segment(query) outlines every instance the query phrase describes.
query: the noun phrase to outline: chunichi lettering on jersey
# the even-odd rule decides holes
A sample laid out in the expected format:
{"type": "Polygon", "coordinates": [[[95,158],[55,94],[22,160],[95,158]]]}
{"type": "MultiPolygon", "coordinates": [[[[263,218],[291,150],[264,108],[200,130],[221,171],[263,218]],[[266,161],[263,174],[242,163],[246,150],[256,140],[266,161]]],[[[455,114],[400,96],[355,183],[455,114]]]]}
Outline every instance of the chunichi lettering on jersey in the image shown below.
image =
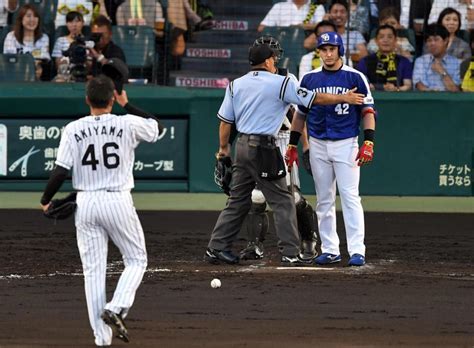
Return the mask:
{"type": "Polygon", "coordinates": [[[78,132],[74,134],[74,136],[76,140],[76,142],[80,142],[84,139],[94,136],[102,136],[100,135],[115,136],[121,138],[122,138],[123,133],[123,129],[116,130],[118,129],[114,126],[107,126],[103,125],[105,126],[97,126],[89,127],[82,129],[78,132]]]}
{"type": "Polygon", "coordinates": [[[349,89],[344,87],[336,86],[324,86],[326,87],[321,87],[315,88],[315,91],[318,93],[339,94],[347,94],[349,91],[349,89]]]}

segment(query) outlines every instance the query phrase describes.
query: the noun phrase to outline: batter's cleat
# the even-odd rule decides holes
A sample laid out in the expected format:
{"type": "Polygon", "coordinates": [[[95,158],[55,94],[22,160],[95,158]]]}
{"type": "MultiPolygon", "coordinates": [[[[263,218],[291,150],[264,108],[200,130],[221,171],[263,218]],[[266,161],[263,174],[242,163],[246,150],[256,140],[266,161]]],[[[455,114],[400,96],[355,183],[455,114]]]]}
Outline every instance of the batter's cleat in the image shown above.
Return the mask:
{"type": "Polygon", "coordinates": [[[127,343],[129,342],[129,338],[128,331],[122,318],[120,314],[115,313],[109,310],[104,310],[101,316],[102,320],[109,326],[111,327],[114,333],[115,337],[127,343]]]}
{"type": "Polygon", "coordinates": [[[293,256],[289,256],[283,255],[281,258],[281,266],[287,267],[302,266],[309,264],[305,262],[304,262],[300,254],[299,255],[293,256]]]}
{"type": "Polygon", "coordinates": [[[342,256],[328,253],[322,253],[319,257],[315,258],[314,262],[318,265],[326,265],[340,262],[341,261],[341,257],[342,256]]]}
{"type": "Polygon", "coordinates": [[[361,255],[362,254],[354,253],[350,258],[348,264],[350,266],[361,266],[365,265],[366,261],[365,260],[365,256],[361,255]]]}
{"type": "Polygon", "coordinates": [[[238,264],[239,262],[239,257],[233,254],[232,252],[228,251],[222,251],[214,249],[208,248],[207,249],[204,258],[204,260],[212,264],[218,264],[222,263],[233,264],[238,264]]]}
{"type": "Polygon", "coordinates": [[[263,250],[263,248],[258,245],[254,242],[249,242],[246,248],[241,251],[240,254],[240,259],[243,260],[257,260],[262,259],[264,255],[263,250]]]}

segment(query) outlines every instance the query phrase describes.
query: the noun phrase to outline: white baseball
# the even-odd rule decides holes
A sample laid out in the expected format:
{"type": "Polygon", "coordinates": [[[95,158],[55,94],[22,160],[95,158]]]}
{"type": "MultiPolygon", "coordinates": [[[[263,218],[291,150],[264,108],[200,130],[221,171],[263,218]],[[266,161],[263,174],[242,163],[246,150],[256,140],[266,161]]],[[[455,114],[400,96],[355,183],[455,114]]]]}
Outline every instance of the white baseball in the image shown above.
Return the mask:
{"type": "Polygon", "coordinates": [[[212,283],[210,283],[212,288],[220,288],[221,286],[221,281],[219,279],[215,278],[210,282],[212,283]]]}

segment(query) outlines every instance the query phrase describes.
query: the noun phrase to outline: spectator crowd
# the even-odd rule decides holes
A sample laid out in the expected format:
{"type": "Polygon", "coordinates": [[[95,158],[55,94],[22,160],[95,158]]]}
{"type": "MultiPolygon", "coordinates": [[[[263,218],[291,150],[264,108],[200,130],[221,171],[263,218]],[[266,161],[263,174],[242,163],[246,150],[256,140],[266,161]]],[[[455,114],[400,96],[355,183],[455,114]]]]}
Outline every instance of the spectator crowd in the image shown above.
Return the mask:
{"type": "MultiPolygon", "coordinates": [[[[472,55],[474,22],[474,0],[283,0],[274,4],[258,25],[257,31],[263,35],[273,27],[303,29],[306,37],[298,44],[308,53],[294,57],[290,51],[284,53],[299,66],[294,73],[301,77],[307,72],[320,67],[318,52],[315,48],[317,37],[326,31],[335,31],[342,37],[346,49],[345,62],[367,75],[371,89],[385,91],[474,91],[474,60],[472,55]]],[[[100,73],[102,65],[112,58],[119,58],[127,63],[133,53],[114,42],[114,26],[148,27],[154,37],[156,54],[175,60],[171,67],[179,70],[179,59],[185,52],[186,40],[193,31],[213,27],[212,12],[205,0],[177,0],[161,2],[156,0],[45,0],[20,5],[20,0],[0,0],[0,44],[4,54],[29,54],[34,58],[36,78],[45,81],[52,80],[57,82],[86,80],[100,73]]]]}
{"type": "Polygon", "coordinates": [[[298,75],[301,79],[305,73],[320,67],[318,52],[315,48],[318,35],[328,31],[335,31],[342,37],[346,49],[345,62],[362,72],[367,76],[371,89],[383,91],[474,91],[473,49],[474,9],[474,0],[380,0],[376,1],[360,0],[321,0],[317,1],[303,0],[289,0],[274,4],[257,29],[264,33],[267,26],[304,28],[307,33],[302,45],[310,52],[300,58],[298,75]]]}
{"type": "Polygon", "coordinates": [[[160,54],[160,45],[165,45],[169,38],[170,56],[179,57],[184,53],[185,43],[185,32],[194,27],[201,29],[206,28],[206,22],[209,18],[203,18],[197,14],[199,3],[192,0],[183,0],[163,1],[164,6],[157,0],[42,0],[20,5],[20,0],[0,0],[0,46],[4,55],[15,55],[30,54],[35,60],[36,80],[61,82],[70,81],[86,81],[100,73],[103,65],[113,58],[118,58],[125,62],[129,59],[136,60],[133,55],[139,55],[144,53],[125,49],[114,42],[115,27],[123,27],[133,33],[139,32],[138,27],[147,27],[144,33],[152,33],[153,37],[140,38],[153,48],[152,56],[160,54]],[[170,35],[165,40],[165,32],[170,35]]]}

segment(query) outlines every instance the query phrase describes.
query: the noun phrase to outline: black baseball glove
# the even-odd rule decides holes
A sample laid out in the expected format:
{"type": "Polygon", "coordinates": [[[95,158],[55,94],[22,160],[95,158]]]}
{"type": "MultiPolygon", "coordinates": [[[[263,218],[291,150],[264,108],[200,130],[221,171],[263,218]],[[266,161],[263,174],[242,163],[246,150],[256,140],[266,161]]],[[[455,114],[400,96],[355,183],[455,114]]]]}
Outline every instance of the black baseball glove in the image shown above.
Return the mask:
{"type": "Polygon", "coordinates": [[[76,207],[76,193],[74,192],[62,199],[55,199],[50,202],[48,209],[44,212],[44,216],[51,219],[60,220],[65,219],[72,215],[75,211],[76,207]]]}
{"type": "Polygon", "coordinates": [[[214,180],[217,186],[222,189],[225,194],[230,195],[230,185],[232,177],[232,161],[230,156],[216,156],[216,162],[214,170],[214,180]]]}
{"type": "Polygon", "coordinates": [[[310,161],[310,156],[309,149],[307,149],[307,150],[303,152],[303,157],[302,155],[303,161],[303,165],[305,169],[308,173],[308,174],[312,176],[312,171],[310,161]]]}

